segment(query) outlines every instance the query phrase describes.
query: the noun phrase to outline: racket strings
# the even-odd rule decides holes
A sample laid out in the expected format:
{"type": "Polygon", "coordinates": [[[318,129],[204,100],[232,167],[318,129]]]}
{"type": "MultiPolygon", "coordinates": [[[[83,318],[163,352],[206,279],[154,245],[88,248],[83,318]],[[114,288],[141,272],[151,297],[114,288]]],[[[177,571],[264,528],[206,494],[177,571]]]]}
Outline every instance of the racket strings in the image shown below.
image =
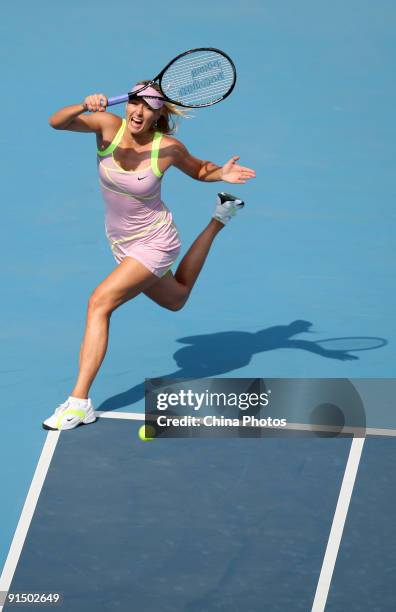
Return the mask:
{"type": "Polygon", "coordinates": [[[169,97],[184,104],[195,105],[207,104],[220,99],[228,92],[235,82],[235,71],[230,61],[222,55],[214,52],[195,52],[182,57],[169,66],[161,79],[161,86],[169,97]]]}

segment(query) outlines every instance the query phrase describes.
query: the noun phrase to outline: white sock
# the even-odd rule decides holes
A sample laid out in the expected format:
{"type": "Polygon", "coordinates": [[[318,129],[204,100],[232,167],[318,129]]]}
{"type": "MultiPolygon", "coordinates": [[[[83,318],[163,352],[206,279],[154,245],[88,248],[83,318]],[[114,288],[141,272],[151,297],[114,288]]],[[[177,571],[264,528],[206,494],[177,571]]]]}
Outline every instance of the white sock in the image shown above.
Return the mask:
{"type": "Polygon", "coordinates": [[[76,397],[71,396],[70,395],[68,399],[72,405],[76,407],[86,408],[88,403],[88,399],[74,398],[76,397]]]}

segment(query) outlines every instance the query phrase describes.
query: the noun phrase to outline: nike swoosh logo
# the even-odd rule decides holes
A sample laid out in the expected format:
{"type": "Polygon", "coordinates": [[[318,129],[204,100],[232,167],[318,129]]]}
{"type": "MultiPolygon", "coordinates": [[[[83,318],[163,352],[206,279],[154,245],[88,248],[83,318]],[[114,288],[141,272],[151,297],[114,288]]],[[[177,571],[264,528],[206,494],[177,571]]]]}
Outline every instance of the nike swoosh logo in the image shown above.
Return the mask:
{"type": "Polygon", "coordinates": [[[145,177],[138,177],[139,182],[141,180],[142,180],[148,176],[143,176],[145,177]]]}

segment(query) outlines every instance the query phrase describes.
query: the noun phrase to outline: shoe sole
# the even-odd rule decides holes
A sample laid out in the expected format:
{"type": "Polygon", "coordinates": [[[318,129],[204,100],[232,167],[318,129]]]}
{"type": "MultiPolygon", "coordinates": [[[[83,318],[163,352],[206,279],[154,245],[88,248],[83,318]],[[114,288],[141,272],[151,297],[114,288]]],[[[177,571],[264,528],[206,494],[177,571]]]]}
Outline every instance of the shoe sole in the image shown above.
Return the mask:
{"type": "Polygon", "coordinates": [[[83,425],[94,423],[97,419],[97,417],[94,417],[93,419],[85,421],[82,421],[75,426],[70,428],[60,429],[51,427],[43,423],[42,422],[42,427],[44,430],[53,431],[63,431],[70,430],[74,429],[83,425]]]}

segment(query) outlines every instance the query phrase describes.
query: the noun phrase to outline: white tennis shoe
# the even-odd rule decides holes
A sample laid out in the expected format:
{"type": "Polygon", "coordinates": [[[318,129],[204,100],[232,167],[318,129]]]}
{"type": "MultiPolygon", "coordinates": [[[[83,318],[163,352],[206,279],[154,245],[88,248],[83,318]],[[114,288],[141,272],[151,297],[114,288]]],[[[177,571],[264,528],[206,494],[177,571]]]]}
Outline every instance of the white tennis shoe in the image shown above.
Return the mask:
{"type": "Polygon", "coordinates": [[[53,414],[42,423],[43,428],[47,430],[67,430],[72,429],[82,424],[89,424],[95,422],[97,418],[90,397],[84,405],[75,402],[69,397],[64,403],[58,406],[53,414]]]}
{"type": "Polygon", "coordinates": [[[234,216],[236,215],[236,212],[244,207],[244,202],[240,199],[228,193],[220,192],[217,197],[217,201],[215,211],[213,217],[222,223],[225,224],[234,216]]]}

